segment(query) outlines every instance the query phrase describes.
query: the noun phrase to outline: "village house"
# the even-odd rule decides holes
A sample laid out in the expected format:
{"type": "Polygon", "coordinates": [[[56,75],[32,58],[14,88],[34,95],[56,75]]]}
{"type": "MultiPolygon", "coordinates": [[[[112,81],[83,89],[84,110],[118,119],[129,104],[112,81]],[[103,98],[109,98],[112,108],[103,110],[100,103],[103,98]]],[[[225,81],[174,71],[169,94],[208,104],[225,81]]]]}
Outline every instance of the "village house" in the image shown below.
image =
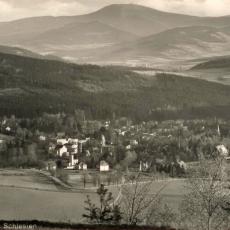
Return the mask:
{"type": "Polygon", "coordinates": [[[186,168],[188,168],[186,163],[184,161],[180,160],[178,160],[177,163],[179,165],[181,169],[186,170],[188,169],[186,168]]]}
{"type": "Polygon", "coordinates": [[[65,167],[68,169],[73,169],[80,165],[80,168],[87,169],[87,165],[77,164],[79,163],[79,159],[78,154],[81,154],[83,151],[83,146],[91,139],[89,138],[88,138],[81,140],[74,138],[63,138],[61,139],[57,139],[56,142],[56,154],[57,156],[62,158],[62,160],[66,162],[65,167]]]}
{"type": "Polygon", "coordinates": [[[229,152],[227,148],[222,144],[217,146],[216,147],[216,148],[220,156],[224,157],[228,157],[229,156],[229,152]]]}
{"type": "Polygon", "coordinates": [[[47,163],[46,161],[46,166],[45,166],[47,171],[52,171],[56,170],[57,166],[56,167],[56,162],[52,161],[48,161],[47,163]]]}
{"type": "Polygon", "coordinates": [[[100,172],[108,172],[109,170],[109,164],[105,161],[100,161],[100,172]]]}
{"type": "Polygon", "coordinates": [[[11,127],[8,126],[8,128],[7,126],[5,130],[8,132],[12,131],[11,130],[11,127]]]}
{"type": "Polygon", "coordinates": [[[87,170],[87,164],[83,162],[80,162],[78,165],[78,169],[81,170],[87,170]]]}
{"type": "Polygon", "coordinates": [[[58,145],[56,148],[57,152],[57,156],[62,157],[64,155],[68,155],[68,150],[66,146],[64,145],[58,145]]]}
{"type": "Polygon", "coordinates": [[[39,138],[40,141],[46,141],[46,136],[44,135],[40,135],[39,138]]]}
{"type": "Polygon", "coordinates": [[[78,163],[78,155],[77,157],[79,145],[78,144],[79,140],[77,139],[67,138],[69,139],[57,139],[57,144],[56,148],[57,152],[57,156],[61,157],[63,158],[64,156],[67,164],[66,167],[68,169],[73,169],[75,168],[77,163],[78,163]]]}
{"type": "Polygon", "coordinates": [[[67,139],[57,139],[57,146],[62,146],[66,145],[71,146],[72,149],[75,149],[76,152],[78,148],[78,144],[79,140],[77,139],[67,138],[69,139],[65,138],[67,139]]]}

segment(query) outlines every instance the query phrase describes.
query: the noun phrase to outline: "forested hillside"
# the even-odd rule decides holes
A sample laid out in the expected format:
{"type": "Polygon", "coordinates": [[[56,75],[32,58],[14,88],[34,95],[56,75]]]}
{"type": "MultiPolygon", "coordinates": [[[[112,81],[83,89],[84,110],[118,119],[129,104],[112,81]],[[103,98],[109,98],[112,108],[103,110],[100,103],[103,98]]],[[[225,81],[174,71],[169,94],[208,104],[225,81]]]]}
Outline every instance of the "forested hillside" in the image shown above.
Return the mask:
{"type": "Polygon", "coordinates": [[[211,59],[213,60],[206,61],[197,65],[192,68],[194,70],[210,69],[221,68],[230,68],[230,56],[227,56],[223,57],[218,57],[211,59]]]}
{"type": "Polygon", "coordinates": [[[142,76],[122,68],[116,67],[102,67],[91,65],[78,65],[66,63],[58,61],[42,60],[0,53],[0,115],[7,115],[12,114],[25,117],[39,115],[44,112],[56,113],[57,112],[67,112],[71,113],[78,109],[82,109],[86,111],[86,115],[90,118],[97,118],[104,119],[112,117],[115,113],[118,116],[127,116],[139,120],[145,120],[151,118],[155,118],[159,119],[179,117],[193,117],[210,116],[210,110],[214,116],[229,116],[230,104],[230,88],[221,84],[211,83],[206,81],[171,75],[162,74],[155,76],[142,76]]]}

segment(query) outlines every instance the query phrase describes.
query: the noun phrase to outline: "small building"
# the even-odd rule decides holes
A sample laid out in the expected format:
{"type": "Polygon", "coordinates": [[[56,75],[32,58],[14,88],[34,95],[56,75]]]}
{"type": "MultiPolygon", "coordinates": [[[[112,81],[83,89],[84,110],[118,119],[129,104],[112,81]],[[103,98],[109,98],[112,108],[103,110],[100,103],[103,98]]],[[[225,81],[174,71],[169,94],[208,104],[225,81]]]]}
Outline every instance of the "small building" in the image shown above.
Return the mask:
{"type": "Polygon", "coordinates": [[[46,170],[48,171],[52,171],[56,170],[57,167],[56,162],[52,161],[48,161],[50,162],[46,162],[46,170]]]}
{"type": "Polygon", "coordinates": [[[105,161],[101,161],[100,164],[100,172],[105,172],[109,171],[109,164],[105,161]]]}
{"type": "Polygon", "coordinates": [[[40,141],[46,141],[46,136],[42,135],[40,135],[39,138],[40,141]]]}
{"type": "Polygon", "coordinates": [[[180,160],[178,161],[177,162],[181,169],[186,170],[188,169],[186,168],[188,168],[186,163],[184,161],[180,160]]]}
{"type": "Polygon", "coordinates": [[[57,146],[57,155],[61,157],[65,154],[67,154],[68,150],[66,146],[64,145],[59,145],[61,146],[57,146]]]}
{"type": "Polygon", "coordinates": [[[8,132],[12,131],[11,130],[11,129],[8,125],[8,128],[7,126],[5,130],[8,132]]]}
{"type": "Polygon", "coordinates": [[[87,164],[83,162],[80,162],[78,165],[78,169],[81,170],[87,170],[87,164]]]}
{"type": "Polygon", "coordinates": [[[222,144],[223,145],[220,145],[216,146],[216,148],[220,156],[224,157],[228,157],[229,153],[228,149],[222,144]]]}

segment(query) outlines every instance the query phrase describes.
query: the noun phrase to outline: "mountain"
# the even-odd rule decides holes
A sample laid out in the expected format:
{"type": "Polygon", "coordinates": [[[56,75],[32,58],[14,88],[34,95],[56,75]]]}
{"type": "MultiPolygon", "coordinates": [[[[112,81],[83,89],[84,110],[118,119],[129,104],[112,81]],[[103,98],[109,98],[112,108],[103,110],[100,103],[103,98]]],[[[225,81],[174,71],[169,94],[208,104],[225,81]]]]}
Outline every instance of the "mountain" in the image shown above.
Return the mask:
{"type": "Polygon", "coordinates": [[[84,109],[88,117],[93,119],[97,118],[104,119],[111,118],[113,113],[119,116],[126,116],[131,117],[136,120],[157,119],[168,119],[178,117],[188,118],[188,117],[216,116],[229,116],[230,102],[230,87],[223,85],[200,80],[172,75],[161,74],[152,77],[137,74],[124,68],[114,67],[101,67],[94,65],[79,65],[57,61],[32,58],[0,53],[0,114],[14,114],[18,116],[36,116],[44,112],[56,113],[64,111],[70,113],[77,109],[84,109]]]}
{"type": "MultiPolygon", "coordinates": [[[[159,56],[162,60],[166,58],[177,58],[182,55],[189,58],[199,55],[207,55],[212,56],[213,50],[212,41],[214,38],[210,39],[210,36],[214,35],[228,39],[229,35],[224,32],[229,31],[230,17],[205,18],[164,12],[139,5],[131,4],[114,4],[105,7],[95,12],[86,15],[74,16],[51,17],[49,16],[43,17],[27,18],[9,22],[4,22],[0,23],[0,28],[1,32],[0,39],[1,44],[12,46],[19,46],[43,54],[50,54],[69,59],[78,62],[110,62],[111,57],[110,52],[114,51],[118,58],[127,56],[139,62],[142,60],[144,64],[148,59],[141,57],[146,55],[154,58],[154,60],[159,56]],[[181,41],[183,47],[179,47],[181,41]]],[[[227,53],[226,46],[219,47],[227,53]]],[[[153,60],[149,60],[150,64],[153,60]]]]}
{"type": "Polygon", "coordinates": [[[43,53],[48,54],[54,54],[58,55],[62,57],[66,57],[71,56],[83,58],[83,56],[80,52],[83,50],[85,52],[89,50],[90,51],[89,56],[92,54],[92,49],[106,47],[115,44],[134,40],[138,38],[137,36],[127,32],[119,30],[103,23],[95,21],[84,23],[71,23],[59,28],[53,29],[45,32],[38,35],[32,35],[26,38],[21,44],[22,46],[31,48],[37,51],[42,50],[43,53]],[[72,55],[72,52],[76,52],[78,55],[72,55]],[[66,55],[61,53],[66,51],[66,55]]]}
{"type": "Polygon", "coordinates": [[[43,33],[47,31],[55,29],[60,28],[68,24],[83,22],[91,22],[95,21],[103,23],[115,28],[119,30],[126,31],[132,34],[135,34],[139,36],[146,36],[151,34],[160,32],[168,29],[180,26],[190,25],[200,19],[197,17],[163,12],[150,8],[139,5],[129,4],[114,4],[103,8],[95,12],[86,15],[74,16],[68,16],[54,17],[48,16],[40,17],[28,18],[17,20],[10,22],[4,22],[0,23],[0,28],[2,32],[2,39],[17,35],[22,41],[25,35],[29,36],[32,34],[37,35],[35,34],[43,33]]]}
{"type": "Polygon", "coordinates": [[[101,60],[111,60],[111,62],[115,62],[120,60],[120,62],[136,60],[136,62],[151,63],[157,62],[157,59],[174,60],[182,60],[195,58],[200,57],[212,56],[217,54],[222,55],[229,54],[230,50],[230,27],[217,28],[213,27],[203,26],[190,26],[188,27],[182,27],[176,28],[169,30],[153,35],[141,38],[133,42],[125,43],[120,44],[103,50],[103,52],[101,55],[101,60]]]}
{"type": "Polygon", "coordinates": [[[105,23],[121,30],[130,32],[139,36],[144,37],[155,34],[178,27],[195,26],[211,26],[220,28],[222,27],[229,26],[230,22],[230,16],[216,17],[200,17],[173,13],[161,11],[151,8],[139,5],[133,4],[112,4],[101,9],[95,12],[86,15],[78,16],[78,20],[85,21],[90,21],[94,20],[105,23]]]}
{"type": "Polygon", "coordinates": [[[178,14],[164,12],[160,11],[150,8],[139,5],[131,4],[113,4],[103,8],[100,10],[90,14],[78,17],[82,20],[86,21],[90,20],[95,20],[106,23],[116,28],[135,34],[139,36],[146,36],[164,31],[175,27],[189,25],[194,24],[199,18],[197,17],[178,14]]]}
{"type": "Polygon", "coordinates": [[[46,31],[61,27],[69,23],[73,22],[74,18],[75,17],[59,17],[43,16],[45,17],[40,17],[26,18],[8,22],[1,22],[0,25],[1,34],[0,37],[0,41],[6,43],[15,45],[19,44],[23,41],[29,37],[39,35],[37,34],[43,33],[46,31]]]}
{"type": "Polygon", "coordinates": [[[139,5],[131,4],[112,4],[92,13],[78,16],[62,16],[56,17],[48,16],[28,18],[21,19],[9,22],[0,22],[0,28],[2,32],[1,36],[2,38],[16,35],[20,38],[26,35],[43,33],[47,31],[63,27],[63,26],[74,23],[80,23],[97,21],[123,31],[143,37],[154,34],[177,27],[182,27],[194,25],[202,25],[220,27],[228,26],[230,22],[230,17],[227,16],[223,17],[199,17],[172,13],[160,11],[155,9],[139,5]]]}

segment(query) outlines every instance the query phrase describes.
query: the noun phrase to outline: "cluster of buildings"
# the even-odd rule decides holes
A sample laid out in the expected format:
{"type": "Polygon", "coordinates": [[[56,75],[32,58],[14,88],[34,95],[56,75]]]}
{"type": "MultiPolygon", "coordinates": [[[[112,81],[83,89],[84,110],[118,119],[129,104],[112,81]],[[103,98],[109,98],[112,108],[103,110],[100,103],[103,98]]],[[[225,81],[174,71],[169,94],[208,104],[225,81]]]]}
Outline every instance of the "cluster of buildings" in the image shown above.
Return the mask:
{"type": "MultiPolygon", "coordinates": [[[[57,160],[61,160],[62,164],[63,167],[67,169],[87,170],[88,168],[87,164],[83,161],[81,161],[81,156],[83,152],[84,147],[90,140],[90,138],[81,139],[73,138],[57,138],[56,142],[57,143],[49,146],[49,151],[54,151],[56,155],[57,160]]],[[[99,169],[101,172],[105,172],[110,170],[109,164],[107,162],[102,160],[103,161],[100,161],[99,169]]],[[[56,165],[50,164],[50,167],[48,164],[47,169],[56,169],[56,165]]],[[[102,136],[103,137],[101,143],[102,148],[105,147],[105,138],[102,136]]],[[[90,156],[91,153],[87,149],[86,152],[86,156],[90,156]]]]}
{"type": "MultiPolygon", "coordinates": [[[[130,119],[126,118],[121,118],[110,121],[91,121],[82,119],[81,126],[81,130],[77,135],[66,134],[62,129],[63,133],[49,132],[40,132],[35,131],[31,137],[35,143],[43,143],[52,155],[53,163],[50,159],[47,163],[47,169],[55,169],[59,166],[55,163],[58,161],[62,162],[62,167],[69,169],[85,170],[96,167],[102,172],[107,172],[113,167],[106,155],[113,156],[116,146],[122,146],[126,152],[135,150],[140,145],[146,145],[157,139],[165,141],[175,138],[180,146],[184,139],[193,135],[199,137],[200,133],[208,134],[210,130],[217,134],[216,135],[221,136],[221,130],[219,124],[217,127],[215,122],[208,123],[208,121],[195,120],[189,121],[177,120],[165,121],[161,122],[153,121],[144,122],[134,125],[130,119]],[[87,165],[87,157],[94,157],[94,153],[99,153],[100,157],[96,166],[95,165],[87,165]],[[98,136],[94,136],[95,132],[98,136]]],[[[18,136],[22,137],[27,136],[31,133],[30,129],[24,129],[17,125],[18,121],[15,117],[1,120],[0,133],[4,133],[0,139],[0,150],[4,147],[4,143],[9,142],[9,138],[13,139],[18,136]]],[[[151,166],[150,162],[144,158],[139,161],[139,170],[142,171],[148,170],[151,166]]],[[[219,145],[217,148],[218,152],[223,155],[229,160],[229,154],[227,148],[223,145],[219,145]]],[[[178,161],[177,164],[182,168],[186,168],[184,161],[178,161]]],[[[163,162],[157,162],[160,166],[164,164],[164,159],[159,159],[163,162]]],[[[49,115],[46,119],[51,119],[49,115]]]]}

